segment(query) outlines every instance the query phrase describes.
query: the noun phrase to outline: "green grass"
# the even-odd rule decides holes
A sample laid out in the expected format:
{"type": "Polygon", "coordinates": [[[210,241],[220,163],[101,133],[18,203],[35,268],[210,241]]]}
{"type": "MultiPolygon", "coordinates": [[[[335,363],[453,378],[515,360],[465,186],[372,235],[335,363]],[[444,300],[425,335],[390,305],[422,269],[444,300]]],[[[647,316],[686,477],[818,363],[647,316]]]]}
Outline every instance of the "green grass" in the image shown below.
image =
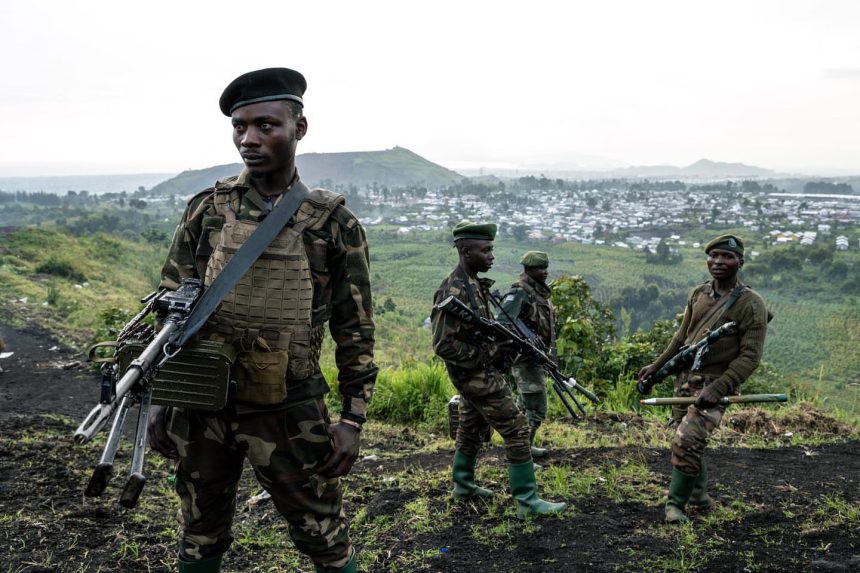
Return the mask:
{"type": "MultiPolygon", "coordinates": [[[[154,289],[165,252],[164,247],[105,235],[77,238],[42,227],[19,230],[5,235],[0,243],[0,315],[4,321],[19,326],[32,321],[60,334],[63,339],[83,349],[103,323],[102,314],[118,308],[136,312],[139,298],[154,289]],[[87,286],[75,280],[86,277],[87,286]]],[[[422,325],[429,315],[433,292],[458,261],[444,233],[432,232],[393,238],[387,229],[369,228],[373,292],[378,305],[390,297],[397,309],[377,313],[376,361],[383,369],[371,413],[387,418],[414,421],[440,427],[444,422],[442,405],[454,392],[440,363],[433,362],[430,331],[422,325]]],[[[799,297],[773,289],[761,289],[776,317],[771,324],[764,357],[779,372],[773,377],[787,389],[796,386],[821,405],[843,412],[854,421],[860,414],[860,354],[854,351],[860,343],[860,303],[850,298],[837,303],[838,296],[799,297]]],[[[657,275],[681,289],[706,279],[703,256],[691,249],[683,249],[684,261],[670,268],[644,264],[642,256],[625,249],[574,244],[518,243],[505,234],[496,243],[496,265],[489,275],[504,292],[522,268],[516,262],[523,251],[535,247],[549,252],[552,278],[571,272],[585,277],[597,299],[606,302],[627,286],[643,287],[657,275]]],[[[607,411],[632,411],[635,397],[631,379],[627,376],[596,409],[607,411]]],[[[329,379],[334,381],[333,345],[329,340],[323,351],[323,365],[329,379]]],[[[550,415],[557,417],[565,413],[555,397],[550,397],[550,415]]],[[[590,387],[590,380],[580,379],[581,384],[590,387]]],[[[589,412],[596,408],[585,402],[589,412]]]]}

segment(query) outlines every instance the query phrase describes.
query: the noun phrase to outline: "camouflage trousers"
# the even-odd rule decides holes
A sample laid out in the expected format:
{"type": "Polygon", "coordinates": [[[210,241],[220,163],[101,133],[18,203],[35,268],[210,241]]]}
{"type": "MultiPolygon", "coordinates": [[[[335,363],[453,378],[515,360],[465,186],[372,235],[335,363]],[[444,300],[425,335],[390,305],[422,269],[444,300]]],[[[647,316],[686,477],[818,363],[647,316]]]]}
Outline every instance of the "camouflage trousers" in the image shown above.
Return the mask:
{"type": "Polygon", "coordinates": [[[325,478],[315,473],[316,469],[332,450],[326,429],[330,421],[323,399],[309,399],[281,411],[257,413],[228,418],[207,412],[172,408],[168,423],[168,434],[177,447],[180,458],[176,468],[176,491],[181,499],[179,553],[183,559],[193,561],[224,553],[233,541],[231,526],[236,507],[237,488],[246,457],[250,463],[260,484],[271,496],[273,504],[289,524],[289,533],[298,550],[307,555],[319,567],[336,569],[346,564],[352,552],[346,516],[342,508],[342,487],[338,478],[325,478]]]}
{"type": "Polygon", "coordinates": [[[517,404],[524,412],[530,426],[539,427],[546,418],[547,410],[547,390],[545,373],[541,366],[533,363],[525,362],[516,364],[513,368],[513,374],[518,390],[517,404]]]}
{"type": "MultiPolygon", "coordinates": [[[[702,469],[704,452],[711,434],[719,427],[725,410],[725,406],[720,405],[707,409],[701,409],[692,404],[685,408],[673,406],[673,422],[677,425],[672,441],[672,463],[674,467],[683,473],[691,476],[698,475],[702,469]]],[[[676,377],[675,390],[675,396],[684,397],[697,397],[707,380],[701,376],[683,372],[676,377]]]]}
{"type": "Polygon", "coordinates": [[[449,367],[449,372],[454,385],[460,393],[459,420],[456,442],[456,448],[469,457],[476,457],[481,448],[489,425],[503,437],[507,462],[514,464],[531,460],[529,429],[528,422],[515,403],[510,387],[499,372],[492,368],[475,371],[465,371],[449,367]]]}

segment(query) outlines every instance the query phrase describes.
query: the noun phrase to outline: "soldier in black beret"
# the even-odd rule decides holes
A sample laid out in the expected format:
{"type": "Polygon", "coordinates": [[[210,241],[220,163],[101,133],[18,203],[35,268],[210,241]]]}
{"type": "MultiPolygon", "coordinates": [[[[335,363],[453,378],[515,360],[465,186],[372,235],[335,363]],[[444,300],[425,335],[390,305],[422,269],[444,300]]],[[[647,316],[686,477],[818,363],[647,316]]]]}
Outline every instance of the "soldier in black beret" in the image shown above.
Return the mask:
{"type": "Polygon", "coordinates": [[[530,449],[528,422],[515,403],[510,387],[504,379],[503,372],[509,369],[513,349],[504,345],[482,343],[476,335],[475,327],[438,308],[438,304],[452,295],[485,318],[494,318],[489,305],[489,290],[493,280],[477,277],[491,268],[494,260],[493,243],[497,229],[494,223],[475,223],[464,221],[454,226],[453,237],[459,256],[459,264],[434,293],[434,304],[431,314],[434,352],[445,362],[450,379],[460,395],[459,416],[452,472],[454,488],[452,493],[455,499],[466,499],[492,496],[492,491],[475,484],[475,468],[484,437],[490,428],[497,431],[504,441],[512,497],[517,501],[517,517],[557,514],[565,510],[566,504],[543,501],[538,497],[534,466],[530,449]]]}
{"type": "Polygon", "coordinates": [[[245,73],[227,85],[219,101],[220,110],[232,120],[234,142],[246,167],[238,176],[224,178],[189,201],[162,271],[162,286],[174,290],[184,278],[204,278],[207,287],[283,198],[294,192],[306,195],[296,211],[199,332],[200,339],[232,345],[238,354],[230,374],[235,386],[223,411],[206,412],[187,407],[153,408],[150,423],[150,445],[166,456],[177,459],[176,490],[181,500],[179,573],[217,573],[232,541],[231,524],[236,507],[235,494],[246,458],[279,511],[289,523],[289,534],[298,549],[310,558],[317,572],[355,573],[356,557],[343,504],[341,477],[349,472],[359,453],[360,434],[378,370],[373,361],[374,329],[366,237],[361,224],[345,206],[344,196],[324,189],[308,189],[300,179],[295,163],[297,145],[309,128],[303,113],[304,76],[287,68],[271,68],[245,73]],[[342,406],[338,422],[332,424],[323,396],[330,390],[318,363],[327,323],[337,348],[338,385],[342,406]]]}
{"type": "Polygon", "coordinates": [[[736,322],[735,331],[710,345],[708,351],[695,367],[681,372],[675,376],[674,395],[681,397],[696,397],[696,403],[687,407],[673,407],[673,423],[676,429],[672,442],[672,476],[665,508],[665,520],[671,524],[689,521],[685,511],[688,505],[701,509],[709,508],[713,503],[707,491],[708,469],[704,454],[710,435],[720,425],[725,409],[719,402],[725,396],[738,393],[740,387],[758,366],[762,356],[770,315],[761,296],[738,279],[738,272],[744,263],[744,242],[734,235],[722,235],[708,242],[704,249],[707,255],[707,267],[712,279],[693,289],[689,296],[681,325],[664,351],[653,363],[639,371],[639,391],[647,391],[646,380],[680,351],[683,346],[697,343],[711,331],[729,322],[736,322]]]}

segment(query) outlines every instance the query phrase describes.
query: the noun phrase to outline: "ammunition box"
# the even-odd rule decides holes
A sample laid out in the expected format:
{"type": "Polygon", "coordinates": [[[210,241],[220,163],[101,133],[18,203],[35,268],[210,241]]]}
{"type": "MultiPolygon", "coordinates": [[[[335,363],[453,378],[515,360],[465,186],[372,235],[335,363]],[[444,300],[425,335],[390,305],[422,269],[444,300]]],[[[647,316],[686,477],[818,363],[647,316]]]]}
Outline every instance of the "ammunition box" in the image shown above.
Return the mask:
{"type": "MultiPolygon", "coordinates": [[[[231,378],[231,367],[236,357],[236,349],[231,345],[218,342],[196,341],[188,344],[160,367],[152,380],[152,403],[157,405],[172,406],[202,410],[215,411],[222,409],[226,404],[231,378]]],[[[131,342],[120,347],[117,351],[117,363],[120,373],[124,372],[135,358],[146,348],[147,343],[131,342]]]]}

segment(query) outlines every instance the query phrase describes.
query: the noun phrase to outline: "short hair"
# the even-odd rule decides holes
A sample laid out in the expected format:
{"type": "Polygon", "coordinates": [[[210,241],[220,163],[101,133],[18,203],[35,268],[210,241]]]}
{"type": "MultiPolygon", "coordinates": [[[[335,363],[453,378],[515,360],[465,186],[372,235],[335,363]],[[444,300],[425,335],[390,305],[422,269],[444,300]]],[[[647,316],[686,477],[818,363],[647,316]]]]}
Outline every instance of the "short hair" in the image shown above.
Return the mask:
{"type": "Polygon", "coordinates": [[[479,239],[466,238],[462,239],[455,240],[455,246],[459,254],[464,254],[479,243],[485,241],[484,239],[479,239]]]}
{"type": "Polygon", "coordinates": [[[303,105],[298,102],[290,100],[282,100],[283,105],[288,109],[293,119],[297,120],[303,116],[303,105]]]}

